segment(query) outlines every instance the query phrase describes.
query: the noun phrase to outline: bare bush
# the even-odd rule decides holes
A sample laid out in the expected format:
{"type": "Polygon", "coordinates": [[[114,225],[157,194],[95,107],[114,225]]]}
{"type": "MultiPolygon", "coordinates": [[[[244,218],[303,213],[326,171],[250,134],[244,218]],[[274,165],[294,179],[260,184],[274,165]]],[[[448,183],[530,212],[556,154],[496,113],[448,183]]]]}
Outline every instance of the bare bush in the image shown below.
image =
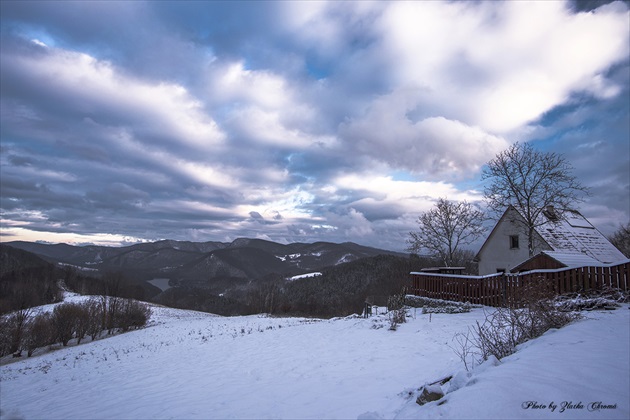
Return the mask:
{"type": "Polygon", "coordinates": [[[84,302],[75,306],[75,336],[77,339],[77,344],[80,344],[81,340],[86,336],[90,327],[91,322],[89,309],[86,303],[88,302],[84,302]]]}
{"type": "Polygon", "coordinates": [[[10,324],[8,316],[2,316],[0,319],[0,358],[10,353],[11,338],[11,331],[10,324]]]}
{"type": "Polygon", "coordinates": [[[388,308],[388,316],[390,324],[390,328],[388,329],[395,331],[398,325],[406,322],[406,314],[405,299],[406,293],[404,289],[400,294],[393,295],[388,298],[387,306],[388,308]]]}
{"type": "Polygon", "coordinates": [[[77,322],[81,310],[78,304],[70,303],[64,303],[55,307],[52,314],[52,324],[56,340],[62,343],[63,346],[67,346],[69,342],[74,336],[77,322]]]}
{"type": "Polygon", "coordinates": [[[87,311],[89,320],[86,332],[94,341],[99,335],[104,328],[104,314],[101,303],[97,298],[92,298],[83,303],[83,305],[87,311]]]}
{"type": "Polygon", "coordinates": [[[134,328],[140,328],[146,325],[150,317],[151,313],[150,308],[146,304],[130,299],[125,299],[121,302],[116,325],[124,332],[134,328]]]}
{"type": "Polygon", "coordinates": [[[466,368],[470,365],[486,360],[494,355],[498,360],[515,352],[517,346],[529,340],[540,336],[550,329],[560,328],[579,318],[579,314],[564,312],[559,310],[554,303],[553,289],[550,284],[540,279],[532,279],[522,288],[522,292],[514,301],[512,307],[496,309],[487,315],[483,323],[478,322],[465,334],[460,334],[453,337],[456,344],[453,349],[464,363],[466,368]]]}
{"type": "Polygon", "coordinates": [[[564,294],[555,298],[554,303],[559,310],[564,312],[573,311],[580,311],[585,310],[587,311],[601,309],[614,309],[620,307],[622,303],[626,303],[630,302],[630,291],[616,288],[604,287],[599,290],[591,290],[573,293],[564,294]]]}
{"type": "Polygon", "coordinates": [[[22,309],[5,316],[2,322],[2,333],[5,343],[3,351],[3,354],[13,353],[17,357],[21,356],[21,352],[23,348],[23,338],[26,331],[27,323],[31,313],[31,309],[22,309]]]}
{"type": "Polygon", "coordinates": [[[469,328],[469,330],[465,333],[457,333],[453,338],[454,344],[449,346],[463,362],[466,370],[468,371],[483,360],[481,356],[480,350],[477,344],[478,342],[473,330],[469,328]]]}
{"type": "Polygon", "coordinates": [[[54,340],[53,332],[52,319],[50,313],[41,313],[34,317],[28,322],[26,332],[24,338],[24,346],[27,351],[27,356],[31,357],[34,351],[38,348],[53,344],[54,340]]]}

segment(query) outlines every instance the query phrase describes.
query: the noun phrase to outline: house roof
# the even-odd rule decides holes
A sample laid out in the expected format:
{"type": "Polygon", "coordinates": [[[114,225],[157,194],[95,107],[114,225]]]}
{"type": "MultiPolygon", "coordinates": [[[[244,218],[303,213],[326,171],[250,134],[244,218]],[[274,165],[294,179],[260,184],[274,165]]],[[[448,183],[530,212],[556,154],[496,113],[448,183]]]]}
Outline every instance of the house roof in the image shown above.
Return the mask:
{"type": "Polygon", "coordinates": [[[601,264],[601,262],[585,254],[566,253],[562,252],[554,251],[543,251],[540,253],[545,254],[564,265],[568,267],[577,267],[592,266],[596,266],[601,264]]]}
{"type": "Polygon", "coordinates": [[[574,210],[563,210],[554,221],[549,219],[546,223],[536,229],[553,250],[554,255],[548,254],[556,259],[563,258],[569,262],[580,258],[589,257],[601,263],[609,264],[627,259],[618,249],[581,214],[574,210]],[[569,258],[569,254],[574,256],[569,258]]]}

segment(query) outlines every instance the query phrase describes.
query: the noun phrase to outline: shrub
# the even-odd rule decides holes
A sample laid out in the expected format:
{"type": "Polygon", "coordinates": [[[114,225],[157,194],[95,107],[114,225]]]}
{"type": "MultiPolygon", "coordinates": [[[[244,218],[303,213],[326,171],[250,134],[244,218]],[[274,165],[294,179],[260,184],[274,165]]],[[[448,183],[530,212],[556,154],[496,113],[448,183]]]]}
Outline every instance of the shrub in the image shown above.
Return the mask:
{"type": "Polygon", "coordinates": [[[117,321],[117,326],[123,330],[121,331],[127,331],[133,328],[140,328],[146,325],[150,317],[151,313],[150,308],[146,304],[130,299],[124,299],[121,303],[117,321]]]}
{"type": "Polygon", "coordinates": [[[52,322],[55,339],[62,343],[63,346],[67,346],[69,341],[73,338],[76,330],[77,321],[82,311],[78,304],[70,303],[65,303],[55,307],[52,314],[52,322]]]}
{"type": "Polygon", "coordinates": [[[9,318],[8,316],[0,317],[0,358],[10,353],[11,336],[9,318]]]}
{"type": "Polygon", "coordinates": [[[50,313],[41,313],[28,322],[24,339],[24,346],[27,351],[27,356],[31,357],[35,349],[54,343],[52,320],[50,313]]]}
{"type": "Polygon", "coordinates": [[[89,321],[86,332],[90,337],[91,335],[92,341],[96,339],[104,328],[104,313],[101,302],[97,298],[92,298],[83,303],[84,308],[87,312],[89,321]]]}
{"type": "Polygon", "coordinates": [[[31,313],[31,309],[23,309],[14,312],[4,317],[2,323],[2,333],[4,345],[2,353],[4,355],[12,353],[20,357],[23,346],[23,340],[26,329],[27,323],[31,313]]]}
{"type": "Polygon", "coordinates": [[[466,368],[494,356],[499,359],[514,353],[518,345],[532,339],[540,336],[550,329],[555,328],[560,328],[579,318],[578,314],[563,312],[556,307],[553,297],[553,291],[550,285],[542,279],[534,279],[522,288],[522,294],[515,299],[513,307],[496,309],[487,315],[483,323],[478,323],[465,334],[457,334],[454,338],[456,345],[453,349],[462,360],[466,368]]]}
{"type": "Polygon", "coordinates": [[[439,299],[416,296],[410,295],[405,296],[405,304],[411,307],[422,308],[422,314],[433,313],[448,313],[452,314],[457,313],[464,313],[469,312],[475,306],[467,302],[463,303],[462,302],[450,301],[439,299]]]}
{"type": "Polygon", "coordinates": [[[75,336],[77,339],[77,344],[80,344],[81,340],[85,337],[89,330],[91,321],[89,309],[86,302],[76,305],[75,312],[75,336]]]}
{"type": "Polygon", "coordinates": [[[401,293],[394,295],[390,296],[387,303],[388,311],[388,316],[390,324],[390,328],[388,329],[395,331],[398,325],[406,322],[405,292],[404,288],[401,293]]]}

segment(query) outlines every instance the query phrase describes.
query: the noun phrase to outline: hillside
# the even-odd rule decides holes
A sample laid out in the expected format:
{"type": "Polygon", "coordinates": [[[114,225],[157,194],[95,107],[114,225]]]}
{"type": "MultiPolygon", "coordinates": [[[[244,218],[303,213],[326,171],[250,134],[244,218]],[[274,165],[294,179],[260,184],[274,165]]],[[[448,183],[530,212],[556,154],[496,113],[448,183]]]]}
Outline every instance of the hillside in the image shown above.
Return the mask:
{"type": "Polygon", "coordinates": [[[367,319],[352,317],[327,320],[259,316],[221,317],[209,314],[154,307],[151,327],[6,364],[0,367],[1,392],[0,419],[23,418],[109,419],[174,418],[384,419],[461,418],[520,418],[625,419],[630,415],[629,316],[628,304],[615,311],[590,311],[585,319],[526,343],[518,352],[495,364],[487,363],[468,373],[449,346],[455,334],[484,319],[486,309],[479,308],[464,314],[415,314],[395,332],[388,330],[386,315],[367,319]],[[432,402],[420,408],[415,402],[419,387],[451,375],[455,377],[446,387],[445,403],[432,402]],[[548,407],[528,409],[527,401],[548,407]],[[596,403],[600,402],[600,409],[593,411],[596,403]]]}
{"type": "Polygon", "coordinates": [[[0,244],[0,276],[10,272],[36,268],[46,268],[51,264],[34,254],[23,250],[2,244],[0,244]]]}
{"type": "Polygon", "coordinates": [[[57,285],[58,281],[62,277],[58,268],[34,254],[23,250],[0,244],[0,314],[16,310],[58,301],[61,297],[61,291],[57,285]]]}
{"type": "Polygon", "coordinates": [[[167,278],[175,280],[197,282],[201,279],[226,276],[252,279],[275,273],[296,275],[318,270],[322,268],[377,255],[405,255],[399,253],[348,243],[339,244],[323,242],[282,244],[258,239],[239,238],[230,243],[212,242],[194,242],[166,240],[150,243],[142,243],[124,247],[86,246],[73,246],[65,244],[47,244],[17,241],[7,243],[9,246],[31,252],[51,262],[66,264],[82,269],[104,271],[121,271],[148,280],[155,278],[167,278]]]}
{"type": "Polygon", "coordinates": [[[390,294],[399,292],[408,279],[408,272],[421,267],[409,265],[409,258],[405,255],[350,243],[337,244],[324,242],[283,244],[257,239],[240,238],[230,243],[212,242],[192,242],[168,240],[122,247],[56,245],[25,242],[9,242],[6,246],[38,259],[43,259],[77,273],[68,272],[61,276],[72,290],[83,293],[100,293],[103,286],[99,279],[121,274],[124,281],[124,296],[148,300],[176,308],[201,310],[225,315],[248,314],[262,312],[298,313],[311,316],[333,316],[361,312],[366,293],[390,294]],[[304,280],[287,283],[286,278],[321,270],[325,274],[311,285],[304,280]],[[386,258],[386,263],[374,263],[380,259],[386,258]],[[308,303],[300,296],[309,295],[308,303]],[[329,296],[335,296],[335,302],[331,302],[329,296]]]}

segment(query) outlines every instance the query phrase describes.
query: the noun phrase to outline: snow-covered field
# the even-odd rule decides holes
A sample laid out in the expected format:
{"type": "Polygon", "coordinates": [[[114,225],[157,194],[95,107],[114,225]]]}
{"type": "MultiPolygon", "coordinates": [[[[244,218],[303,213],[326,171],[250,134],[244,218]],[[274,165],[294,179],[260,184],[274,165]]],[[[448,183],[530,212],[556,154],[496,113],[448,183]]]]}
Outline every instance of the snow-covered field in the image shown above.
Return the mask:
{"type": "Polygon", "coordinates": [[[419,312],[396,331],[389,331],[386,316],[324,320],[259,316],[227,317],[156,307],[150,325],[145,329],[71,347],[5,365],[0,368],[0,415],[1,419],[142,418],[332,419],[425,418],[576,418],[601,419],[630,417],[630,311],[626,305],[614,311],[587,312],[585,319],[522,345],[518,352],[496,364],[486,363],[468,374],[451,348],[453,335],[484,318],[484,309],[478,308],[469,313],[424,315],[419,312]],[[415,403],[418,387],[456,373],[451,388],[461,387],[446,395],[444,404],[433,402],[421,407],[415,403]]]}

